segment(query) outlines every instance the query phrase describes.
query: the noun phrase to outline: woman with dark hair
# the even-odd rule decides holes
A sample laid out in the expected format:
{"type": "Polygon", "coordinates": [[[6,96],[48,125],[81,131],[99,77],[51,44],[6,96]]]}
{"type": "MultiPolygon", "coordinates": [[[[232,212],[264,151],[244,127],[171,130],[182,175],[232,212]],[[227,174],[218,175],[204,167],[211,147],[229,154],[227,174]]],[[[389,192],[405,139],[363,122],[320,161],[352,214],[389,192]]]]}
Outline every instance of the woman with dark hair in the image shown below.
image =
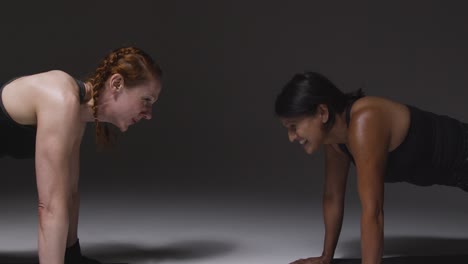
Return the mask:
{"type": "Polygon", "coordinates": [[[109,143],[109,131],[106,123],[110,123],[119,128],[122,132],[142,119],[150,119],[152,115],[152,106],[158,98],[161,88],[160,78],[162,73],[160,68],[147,53],[135,47],[125,47],[113,51],[106,56],[89,79],[83,82],[62,71],[55,70],[13,79],[0,87],[0,156],[10,156],[14,158],[35,158],[36,178],[39,202],[38,207],[39,222],[38,237],[39,263],[55,264],[60,263],[99,263],[81,255],[77,232],[79,209],[79,194],[78,190],[80,145],[87,122],[94,122],[96,126],[96,136],[98,144],[105,145],[109,143]]]}
{"type": "Polygon", "coordinates": [[[450,117],[435,114],[379,97],[364,96],[362,90],[347,94],[340,91],[332,82],[322,75],[312,72],[295,75],[286,85],[276,99],[275,110],[283,125],[287,128],[289,140],[299,142],[307,153],[312,154],[323,144],[325,155],[325,180],[323,198],[323,208],[325,227],[324,249],[321,256],[297,260],[294,264],[331,263],[338,240],[342,224],[346,184],[350,163],[354,163],[357,173],[358,191],[361,203],[361,242],[362,264],[376,264],[381,262],[383,251],[383,236],[384,220],[383,216],[384,182],[406,182],[421,186],[427,186],[435,184],[458,187],[468,192],[468,125],[450,117]]]}

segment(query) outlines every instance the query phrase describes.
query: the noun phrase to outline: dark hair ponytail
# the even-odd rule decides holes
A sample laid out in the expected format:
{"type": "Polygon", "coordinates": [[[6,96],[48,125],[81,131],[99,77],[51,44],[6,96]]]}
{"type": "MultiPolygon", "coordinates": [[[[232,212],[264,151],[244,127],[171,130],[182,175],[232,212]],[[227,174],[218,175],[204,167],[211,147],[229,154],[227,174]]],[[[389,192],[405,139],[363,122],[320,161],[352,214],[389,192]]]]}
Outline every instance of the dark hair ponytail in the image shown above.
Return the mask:
{"type": "Polygon", "coordinates": [[[275,108],[276,115],[280,117],[287,118],[316,115],[318,104],[323,104],[327,105],[329,112],[329,120],[324,124],[326,129],[330,129],[334,124],[336,114],[342,113],[349,104],[365,95],[362,89],[349,93],[344,93],[335,86],[331,81],[321,74],[314,72],[304,72],[306,73],[297,74],[286,84],[276,99],[275,108]]]}

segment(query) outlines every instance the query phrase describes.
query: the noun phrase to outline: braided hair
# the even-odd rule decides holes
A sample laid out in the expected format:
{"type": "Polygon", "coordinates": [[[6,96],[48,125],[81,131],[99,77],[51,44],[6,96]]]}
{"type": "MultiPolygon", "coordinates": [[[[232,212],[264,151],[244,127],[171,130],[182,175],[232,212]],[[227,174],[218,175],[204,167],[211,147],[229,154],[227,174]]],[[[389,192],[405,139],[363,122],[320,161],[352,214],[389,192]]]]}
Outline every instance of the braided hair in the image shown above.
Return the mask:
{"type": "Polygon", "coordinates": [[[103,124],[99,122],[98,114],[99,112],[99,96],[105,86],[105,82],[114,74],[118,73],[123,76],[124,81],[129,87],[137,85],[145,82],[152,78],[158,79],[159,81],[162,75],[162,71],[158,64],[156,64],[150,56],[141,49],[134,47],[123,47],[112,51],[102,60],[95,71],[87,80],[92,86],[92,96],[93,102],[92,109],[95,125],[96,142],[98,146],[108,146],[112,144],[112,136],[108,124],[103,124]]]}

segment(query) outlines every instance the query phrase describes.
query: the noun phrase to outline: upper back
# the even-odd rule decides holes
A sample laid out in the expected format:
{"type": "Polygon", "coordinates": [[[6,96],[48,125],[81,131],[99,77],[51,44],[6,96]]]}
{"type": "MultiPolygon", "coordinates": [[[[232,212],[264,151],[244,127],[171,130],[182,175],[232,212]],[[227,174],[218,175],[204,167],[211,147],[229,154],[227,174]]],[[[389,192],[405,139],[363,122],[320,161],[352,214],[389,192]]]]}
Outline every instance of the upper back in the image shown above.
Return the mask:
{"type": "MultiPolygon", "coordinates": [[[[356,102],[349,110],[349,121],[350,125],[362,109],[368,106],[372,106],[373,111],[381,111],[380,115],[388,122],[388,126],[392,131],[392,141],[387,159],[387,170],[385,178],[385,182],[394,182],[405,181],[415,184],[425,186],[435,184],[440,184],[456,186],[456,176],[455,172],[465,161],[468,149],[465,149],[467,125],[453,118],[419,109],[413,106],[402,106],[389,100],[373,98],[363,98],[356,102]],[[406,108],[406,111],[399,110],[406,108]]],[[[340,149],[347,154],[353,161],[353,157],[345,145],[339,145],[340,149]]]]}
{"type": "MultiPolygon", "coordinates": [[[[5,109],[9,116],[17,123],[23,125],[37,125],[37,115],[39,110],[49,107],[53,107],[55,101],[65,101],[70,104],[79,104],[78,86],[73,77],[62,71],[55,70],[47,72],[21,77],[16,79],[5,85],[1,93],[1,99],[5,109]]],[[[64,109],[57,109],[58,112],[64,109]]]]}

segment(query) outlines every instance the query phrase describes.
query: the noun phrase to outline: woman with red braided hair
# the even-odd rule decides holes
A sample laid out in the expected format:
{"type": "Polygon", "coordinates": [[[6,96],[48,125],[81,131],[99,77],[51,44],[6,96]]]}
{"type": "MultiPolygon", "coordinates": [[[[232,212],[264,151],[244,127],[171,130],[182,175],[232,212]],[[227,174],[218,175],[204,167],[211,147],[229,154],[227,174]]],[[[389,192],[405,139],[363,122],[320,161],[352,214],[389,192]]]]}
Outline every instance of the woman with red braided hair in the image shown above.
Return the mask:
{"type": "Polygon", "coordinates": [[[35,158],[36,178],[39,201],[38,206],[39,219],[38,240],[39,262],[48,264],[63,263],[100,263],[81,255],[77,232],[79,209],[79,193],[78,189],[80,145],[87,122],[94,122],[96,126],[96,138],[99,145],[109,144],[109,131],[106,123],[113,124],[123,132],[130,126],[144,119],[151,119],[153,104],[157,101],[161,88],[160,80],[162,71],[149,55],[136,47],[125,47],[113,51],[106,56],[89,79],[84,82],[73,78],[65,72],[56,70],[13,79],[0,87],[0,137],[2,141],[0,148],[0,157],[5,156],[16,158],[35,158]]]}

